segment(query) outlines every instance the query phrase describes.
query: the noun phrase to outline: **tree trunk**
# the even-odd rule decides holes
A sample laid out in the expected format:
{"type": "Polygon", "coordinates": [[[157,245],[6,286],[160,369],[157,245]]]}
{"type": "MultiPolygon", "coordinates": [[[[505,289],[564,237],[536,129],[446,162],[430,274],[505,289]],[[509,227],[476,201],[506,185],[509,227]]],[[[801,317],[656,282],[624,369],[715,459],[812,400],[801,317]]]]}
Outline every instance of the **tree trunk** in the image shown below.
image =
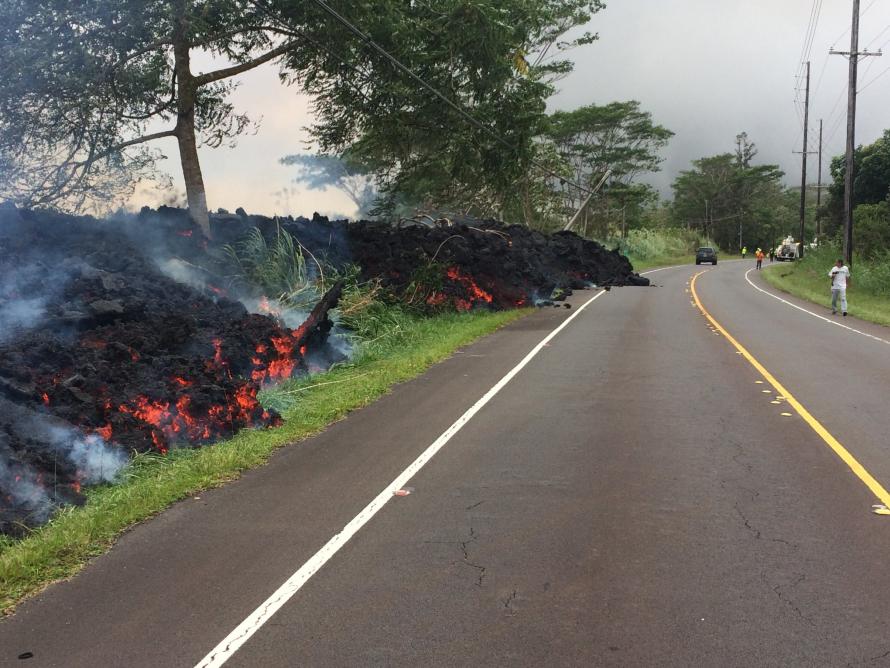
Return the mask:
{"type": "Polygon", "coordinates": [[[195,108],[197,87],[190,69],[190,50],[188,44],[188,23],[186,3],[181,0],[178,4],[178,20],[174,38],[175,71],[177,80],[177,114],[176,133],[190,216],[202,231],[206,238],[210,238],[209,216],[205,188],[198,155],[195,128],[195,108]]]}
{"type": "Polygon", "coordinates": [[[210,238],[209,216],[204,183],[198,156],[194,120],[194,107],[187,111],[180,112],[177,124],[177,136],[190,216],[195,223],[199,226],[206,237],[210,238]]]}

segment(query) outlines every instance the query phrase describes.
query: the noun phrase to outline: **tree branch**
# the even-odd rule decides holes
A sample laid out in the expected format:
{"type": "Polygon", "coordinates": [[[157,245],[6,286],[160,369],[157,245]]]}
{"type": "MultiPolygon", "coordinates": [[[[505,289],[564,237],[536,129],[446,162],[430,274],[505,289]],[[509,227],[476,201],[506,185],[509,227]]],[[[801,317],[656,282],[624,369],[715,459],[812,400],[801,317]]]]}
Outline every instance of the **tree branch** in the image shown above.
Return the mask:
{"type": "Polygon", "coordinates": [[[198,87],[223,79],[231,77],[252,69],[258,66],[274,59],[282,55],[293,48],[297,45],[297,41],[291,41],[277,47],[254,59],[238,65],[206,73],[199,75],[194,78],[195,85],[198,87]]]}
{"type": "Polygon", "coordinates": [[[143,136],[120,143],[108,149],[77,164],[80,166],[86,166],[120,151],[127,147],[166,137],[174,137],[177,133],[176,129],[172,129],[143,136]]]}

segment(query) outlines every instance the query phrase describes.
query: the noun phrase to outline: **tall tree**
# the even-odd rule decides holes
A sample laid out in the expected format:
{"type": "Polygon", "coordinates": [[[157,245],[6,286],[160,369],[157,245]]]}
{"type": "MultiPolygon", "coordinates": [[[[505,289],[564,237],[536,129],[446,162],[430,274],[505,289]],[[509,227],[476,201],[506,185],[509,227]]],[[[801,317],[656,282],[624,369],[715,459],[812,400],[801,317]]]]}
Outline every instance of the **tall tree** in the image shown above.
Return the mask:
{"type": "Polygon", "coordinates": [[[742,244],[771,244],[779,220],[784,220],[786,201],[781,181],[784,174],[777,165],[754,165],[750,162],[756,154],[756,147],[747,140],[747,135],[743,133],[737,136],[737,153],[726,153],[693,161],[693,168],[681,172],[672,185],[674,196],[672,212],[676,224],[698,229],[726,250],[738,248],[740,226],[743,234],[742,244]]]}
{"type": "MultiPolygon", "coordinates": [[[[663,158],[659,154],[674,133],[653,121],[651,114],[641,110],[637,100],[599,105],[589,105],[570,111],[557,111],[550,116],[546,136],[552,142],[569,167],[572,180],[592,188],[607,170],[611,170],[609,187],[627,186],[641,173],[658,171],[663,158]]],[[[566,209],[577,209],[586,194],[568,185],[562,184],[566,209]]],[[[634,191],[627,188],[617,187],[615,191],[626,195],[634,191]]],[[[627,202],[620,198],[622,207],[627,202]]]]}
{"type": "Polygon", "coordinates": [[[538,138],[546,117],[546,99],[554,92],[553,82],[573,69],[565,50],[594,41],[595,35],[585,34],[569,39],[564,33],[587,22],[603,6],[599,0],[548,0],[533,3],[515,0],[441,0],[437,2],[383,3],[362,26],[371,39],[401,60],[446,97],[447,102],[396,69],[384,70],[385,57],[354,38],[339,45],[353,54],[348,60],[357,66],[356,76],[346,79],[338,69],[339,54],[305,50],[288,57],[292,68],[305,88],[316,100],[317,123],[310,129],[321,151],[338,155],[347,150],[376,175],[382,196],[378,210],[386,214],[405,201],[429,208],[473,209],[480,214],[493,214],[515,205],[532,178],[540,178],[538,138]],[[407,25],[393,17],[411,14],[407,25]],[[468,120],[460,110],[468,111],[474,120],[468,120]]]}
{"type": "Polygon", "coordinates": [[[493,0],[443,0],[437,3],[384,0],[373,3],[334,3],[346,18],[495,131],[508,138],[508,150],[482,131],[468,131],[466,121],[377,53],[318,2],[275,0],[91,0],[82,3],[55,0],[4,0],[0,10],[0,196],[29,204],[64,203],[71,206],[114,197],[151,169],[157,156],[149,150],[149,141],[176,138],[191,216],[208,232],[207,200],[197,150],[199,145],[221,146],[249,127],[250,121],[227,100],[240,74],[271,61],[279,61],[284,83],[297,82],[315,98],[317,121],[312,130],[323,151],[338,154],[355,144],[388,173],[390,184],[438,166],[459,182],[472,170],[493,169],[486,186],[503,191],[510,177],[500,164],[527,161],[535,123],[550,89],[541,79],[566,69],[560,62],[539,64],[537,72],[516,78],[517,66],[524,70],[525,54],[559,48],[562,33],[586,20],[602,6],[598,0],[549,0],[539,3],[493,0]],[[193,71],[194,54],[209,54],[225,64],[207,72],[193,71]]]}
{"type": "MultiPolygon", "coordinates": [[[[887,200],[890,196],[890,130],[885,130],[882,136],[871,144],[857,147],[854,153],[854,181],[853,192],[855,205],[875,205],[887,200]]],[[[829,187],[829,197],[823,211],[825,223],[824,227],[827,234],[832,235],[842,229],[844,207],[843,203],[845,170],[844,156],[839,156],[832,159],[830,168],[832,176],[832,183],[829,187]]],[[[868,221],[877,220],[869,213],[868,221]]]]}

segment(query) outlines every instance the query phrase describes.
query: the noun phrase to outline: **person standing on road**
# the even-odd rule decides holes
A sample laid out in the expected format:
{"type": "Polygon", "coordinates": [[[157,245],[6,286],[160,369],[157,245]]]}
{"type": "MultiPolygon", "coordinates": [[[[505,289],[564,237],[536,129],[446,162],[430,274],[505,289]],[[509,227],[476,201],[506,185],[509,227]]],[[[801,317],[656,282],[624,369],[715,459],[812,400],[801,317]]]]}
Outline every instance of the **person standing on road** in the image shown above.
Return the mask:
{"type": "Polygon", "coordinates": [[[839,297],[843,316],[847,316],[847,307],[846,290],[848,285],[851,280],[851,273],[848,267],[845,266],[842,259],[838,259],[834,267],[832,267],[828,274],[831,281],[831,290],[832,298],[831,305],[833,314],[837,314],[837,303],[839,297]]]}
{"type": "Polygon", "coordinates": [[[773,263],[775,258],[775,251],[772,247],[771,249],[770,247],[769,254],[770,263],[773,263]]]}
{"type": "Polygon", "coordinates": [[[747,247],[745,246],[743,246],[741,250],[741,254],[743,259],[745,259],[747,252],[747,247]]]}
{"type": "Polygon", "coordinates": [[[755,254],[756,260],[756,269],[758,270],[762,269],[762,264],[764,256],[762,249],[758,248],[755,254]]]}

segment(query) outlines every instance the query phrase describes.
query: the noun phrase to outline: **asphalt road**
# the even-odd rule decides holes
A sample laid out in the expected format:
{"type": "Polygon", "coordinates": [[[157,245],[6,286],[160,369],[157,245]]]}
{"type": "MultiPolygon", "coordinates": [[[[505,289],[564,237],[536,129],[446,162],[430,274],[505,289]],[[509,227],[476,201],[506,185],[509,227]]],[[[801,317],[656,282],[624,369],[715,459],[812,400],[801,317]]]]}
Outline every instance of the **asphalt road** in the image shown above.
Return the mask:
{"type": "MultiPolygon", "coordinates": [[[[763,375],[693,305],[689,281],[701,268],[689,266],[652,273],[654,287],[615,289],[590,304],[505,386],[409,481],[410,495],[394,497],[229,658],[226,666],[755,666],[890,665],[890,581],[885,564],[890,544],[890,517],[873,514],[874,495],[803,418],[763,382],[763,375]]],[[[575,294],[573,311],[545,309],[485,339],[317,437],[278,453],[271,464],[226,487],[185,502],[126,534],[114,549],[69,582],[52,587],[0,624],[0,666],[195,666],[533,348],[595,293],[575,294]]],[[[845,330],[816,316],[827,312],[789,299],[814,313],[805,313],[758,290],[744,279],[753,262],[726,262],[697,277],[695,287],[704,307],[882,484],[890,485],[890,347],[888,330],[844,318],[845,330]]]]}

